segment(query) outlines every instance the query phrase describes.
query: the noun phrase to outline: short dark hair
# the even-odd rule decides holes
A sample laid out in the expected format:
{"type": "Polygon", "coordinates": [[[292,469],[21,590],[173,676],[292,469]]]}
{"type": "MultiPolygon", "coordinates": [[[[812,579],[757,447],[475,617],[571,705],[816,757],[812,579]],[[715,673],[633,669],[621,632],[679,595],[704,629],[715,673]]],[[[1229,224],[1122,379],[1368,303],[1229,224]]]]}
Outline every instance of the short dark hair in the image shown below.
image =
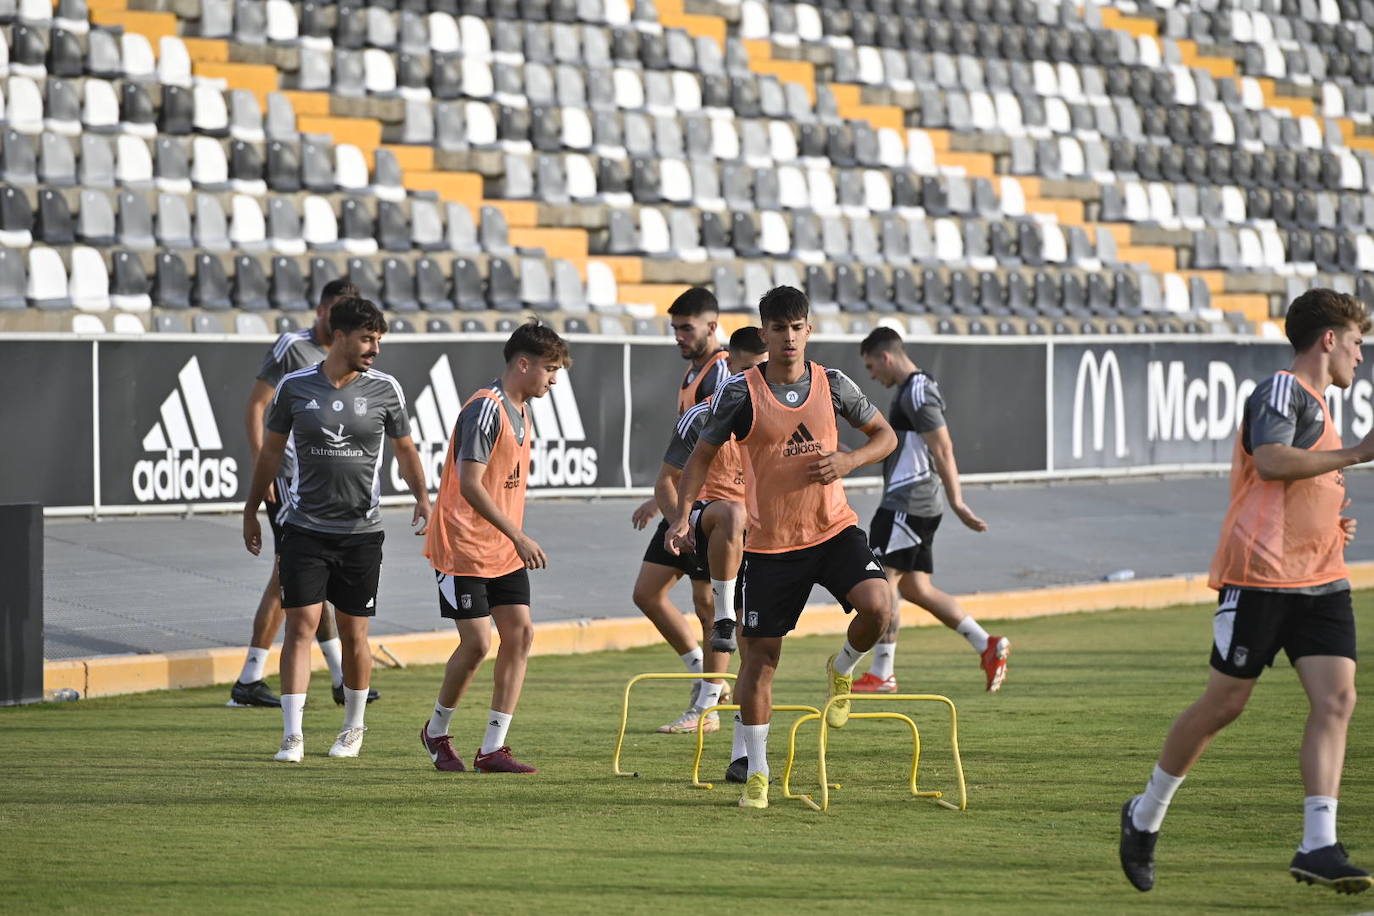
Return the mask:
{"type": "Polygon", "coordinates": [[[766,345],[757,326],[744,326],[733,332],[729,340],[728,346],[729,352],[736,353],[762,354],[767,351],[766,345]]]}
{"type": "Polygon", "coordinates": [[[1363,333],[1369,332],[1371,325],[1368,309],[1361,301],[1353,296],[1324,288],[1315,288],[1307,291],[1294,299],[1287,310],[1285,328],[1286,334],[1295,351],[1301,353],[1312,347],[1327,329],[1344,329],[1353,323],[1363,333]]]}
{"type": "Polygon", "coordinates": [[[349,278],[336,278],[325,283],[321,290],[320,297],[320,305],[330,300],[360,296],[360,290],[349,278]]]}
{"type": "Polygon", "coordinates": [[[871,331],[860,345],[861,355],[868,355],[883,351],[890,352],[900,351],[904,348],[901,336],[895,329],[885,326],[880,326],[871,331]]]}
{"type": "Polygon", "coordinates": [[[716,296],[710,291],[702,287],[692,287],[680,294],[673,302],[668,309],[668,315],[675,317],[696,317],[708,312],[720,312],[716,296]]]}
{"type": "Polygon", "coordinates": [[[759,302],[760,321],[765,325],[773,321],[790,322],[809,317],[809,301],[802,291],[790,286],[779,286],[770,290],[762,296],[759,302]]]}
{"type": "Polygon", "coordinates": [[[372,301],[356,296],[349,296],[335,302],[329,313],[329,325],[332,331],[349,334],[356,330],[367,330],[382,334],[387,333],[388,325],[384,315],[378,306],[372,301]]]}
{"type": "Polygon", "coordinates": [[[521,354],[545,361],[558,361],[563,368],[571,368],[572,362],[567,343],[552,327],[542,323],[537,319],[531,319],[513,332],[504,347],[503,355],[507,364],[521,354]]]}

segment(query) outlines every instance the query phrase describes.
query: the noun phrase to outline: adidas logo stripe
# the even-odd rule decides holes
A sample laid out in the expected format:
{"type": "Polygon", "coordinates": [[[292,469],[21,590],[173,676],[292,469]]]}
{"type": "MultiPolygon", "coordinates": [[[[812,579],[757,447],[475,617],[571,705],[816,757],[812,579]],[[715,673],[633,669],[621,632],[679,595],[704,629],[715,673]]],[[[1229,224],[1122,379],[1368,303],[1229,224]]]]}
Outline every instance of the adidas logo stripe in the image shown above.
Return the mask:
{"type": "Polygon", "coordinates": [[[141,442],[147,452],[186,451],[196,448],[207,450],[221,450],[223,446],[200,369],[197,357],[193,356],[178,373],[178,384],[163,402],[160,409],[161,420],[154,424],[141,442]]]}
{"type": "Polygon", "coordinates": [[[788,441],[798,445],[803,445],[809,442],[815,442],[814,438],[804,423],[800,423],[788,441]]]}

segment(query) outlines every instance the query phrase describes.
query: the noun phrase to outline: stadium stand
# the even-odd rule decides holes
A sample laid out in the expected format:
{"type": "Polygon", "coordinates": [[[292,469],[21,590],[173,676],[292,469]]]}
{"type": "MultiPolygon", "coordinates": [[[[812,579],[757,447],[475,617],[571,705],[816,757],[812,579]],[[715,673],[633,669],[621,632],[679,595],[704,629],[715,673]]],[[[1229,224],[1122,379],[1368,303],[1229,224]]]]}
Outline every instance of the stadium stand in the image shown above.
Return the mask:
{"type": "Polygon", "coordinates": [[[911,333],[1276,332],[1270,321],[1299,288],[1318,283],[1374,301],[1374,4],[1367,0],[1149,0],[1084,6],[1053,0],[860,0],[776,3],[747,0],[383,0],[365,6],[254,0],[13,0],[0,4],[4,131],[0,136],[0,330],[178,330],[255,332],[294,324],[325,281],[344,274],[415,332],[495,329],[514,313],[537,310],[566,330],[663,334],[665,309],[684,284],[711,284],[726,310],[744,313],[771,284],[795,283],[811,295],[822,330],[862,332],[881,322],[911,333]]]}

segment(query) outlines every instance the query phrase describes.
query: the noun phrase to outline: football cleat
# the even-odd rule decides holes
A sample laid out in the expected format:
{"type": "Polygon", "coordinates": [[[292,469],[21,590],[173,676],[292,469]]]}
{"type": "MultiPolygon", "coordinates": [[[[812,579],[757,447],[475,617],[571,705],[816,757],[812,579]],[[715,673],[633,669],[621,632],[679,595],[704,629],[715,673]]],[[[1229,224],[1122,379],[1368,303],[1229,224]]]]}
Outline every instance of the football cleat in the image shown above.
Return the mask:
{"type": "Polygon", "coordinates": [[[231,688],[231,699],[225,706],[232,707],[261,707],[280,708],[281,704],[280,700],[270,689],[264,679],[249,683],[236,681],[231,688]]]}
{"type": "Polygon", "coordinates": [[[725,781],[730,783],[743,784],[747,783],[748,773],[748,756],[743,756],[731,761],[727,768],[725,775],[725,781]]]}
{"type": "MultiPolygon", "coordinates": [[[[345,705],[344,685],[335,685],[332,689],[332,693],[334,701],[337,705],[341,706],[345,705]]],[[[367,703],[370,704],[379,699],[380,695],[378,691],[374,688],[369,688],[367,703]]]]}
{"type": "Polygon", "coordinates": [[[768,792],[769,788],[768,779],[765,774],[758,772],[749,775],[746,784],[745,789],[738,802],[738,807],[761,809],[768,807],[768,792]]]}
{"type": "Polygon", "coordinates": [[[851,689],[852,693],[883,694],[889,694],[898,692],[895,675],[885,678],[880,678],[869,671],[854,682],[851,689]]]}
{"type": "Polygon", "coordinates": [[[1155,874],[1154,850],[1159,834],[1140,830],[1135,827],[1132,817],[1134,798],[1127,801],[1122,807],[1119,850],[1120,863],[1127,878],[1134,887],[1142,892],[1151,890],[1154,884],[1155,874]]]}
{"type": "Polygon", "coordinates": [[[274,760],[281,762],[301,762],[303,755],[303,736],[298,734],[284,736],[279,750],[274,756],[274,760]]]}
{"type": "MultiPolygon", "coordinates": [[[[852,692],[853,680],[852,674],[848,675],[839,674],[834,667],[835,656],[831,656],[826,665],[827,685],[827,700],[837,696],[848,694],[852,692]]],[[[841,728],[847,723],[850,711],[850,704],[848,700],[843,700],[827,706],[826,721],[829,726],[835,728],[841,728]]]]}
{"type": "Polygon", "coordinates": [[[736,636],[737,623],[734,619],[722,618],[714,621],[711,630],[709,641],[710,646],[714,651],[729,653],[734,653],[738,648],[736,636]]]}
{"type": "MultiPolygon", "coordinates": [[[[658,728],[656,732],[671,734],[692,733],[696,731],[702,710],[694,706],[689,708],[676,719],[658,728]]],[[[703,729],[707,734],[718,731],[720,726],[718,713],[713,712],[707,716],[703,729]]]]}
{"type": "Polygon", "coordinates": [[[366,731],[365,727],[344,728],[339,734],[329,752],[329,757],[357,757],[362,746],[363,736],[366,731]]]}
{"type": "Polygon", "coordinates": [[[422,725],[420,736],[423,744],[437,770],[449,772],[465,772],[466,768],[454,750],[450,735],[444,735],[433,737],[429,736],[427,732],[428,720],[422,725]]]}
{"type": "Polygon", "coordinates": [[[1000,689],[1005,679],[1007,666],[1007,661],[1010,651],[1010,642],[1006,637],[989,636],[987,646],[981,656],[980,664],[987,677],[986,691],[994,692],[1000,689]]]}
{"type": "Polygon", "coordinates": [[[474,755],[474,770],[479,773],[537,773],[537,768],[518,761],[513,757],[509,746],[503,746],[485,755],[479,751],[474,755]]]}
{"type": "Polygon", "coordinates": [[[1295,854],[1289,868],[1290,874],[1298,881],[1332,888],[1339,893],[1348,894],[1362,893],[1374,885],[1374,881],[1369,872],[1352,865],[1342,844],[1338,843],[1307,852],[1300,851],[1295,854]]]}

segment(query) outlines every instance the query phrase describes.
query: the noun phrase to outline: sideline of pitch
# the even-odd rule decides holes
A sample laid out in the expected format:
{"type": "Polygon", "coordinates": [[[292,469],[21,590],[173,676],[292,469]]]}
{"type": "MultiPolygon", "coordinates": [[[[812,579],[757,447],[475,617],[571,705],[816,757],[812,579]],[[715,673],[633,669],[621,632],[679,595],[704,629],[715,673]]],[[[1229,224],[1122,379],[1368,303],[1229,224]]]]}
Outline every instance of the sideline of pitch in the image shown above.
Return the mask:
{"type": "MultiPolygon", "coordinates": [[[[231,683],[239,673],[245,652],[241,647],[159,653],[104,656],[45,662],[45,692],[71,687],[86,698],[231,683]]],[[[1172,577],[978,593],[958,596],[966,611],[980,620],[1018,619],[1128,607],[1159,608],[1212,601],[1214,595],[1202,574],[1172,577]]],[[[533,655],[579,654],[646,646],[661,643],[661,638],[648,619],[639,616],[536,623],[533,655]]],[[[447,660],[457,643],[456,630],[376,636],[371,640],[375,656],[409,665],[441,664],[447,660]]],[[[810,605],[794,632],[799,635],[844,633],[849,621],[837,604],[810,605]]],[[[1350,563],[1350,579],[1353,589],[1374,587],[1374,562],[1350,563]]],[[[935,618],[912,604],[902,604],[902,626],[935,626],[935,618]]],[[[268,673],[277,673],[280,646],[274,646],[268,662],[268,673]]],[[[312,646],[312,670],[322,670],[325,663],[316,646],[312,646]]]]}

